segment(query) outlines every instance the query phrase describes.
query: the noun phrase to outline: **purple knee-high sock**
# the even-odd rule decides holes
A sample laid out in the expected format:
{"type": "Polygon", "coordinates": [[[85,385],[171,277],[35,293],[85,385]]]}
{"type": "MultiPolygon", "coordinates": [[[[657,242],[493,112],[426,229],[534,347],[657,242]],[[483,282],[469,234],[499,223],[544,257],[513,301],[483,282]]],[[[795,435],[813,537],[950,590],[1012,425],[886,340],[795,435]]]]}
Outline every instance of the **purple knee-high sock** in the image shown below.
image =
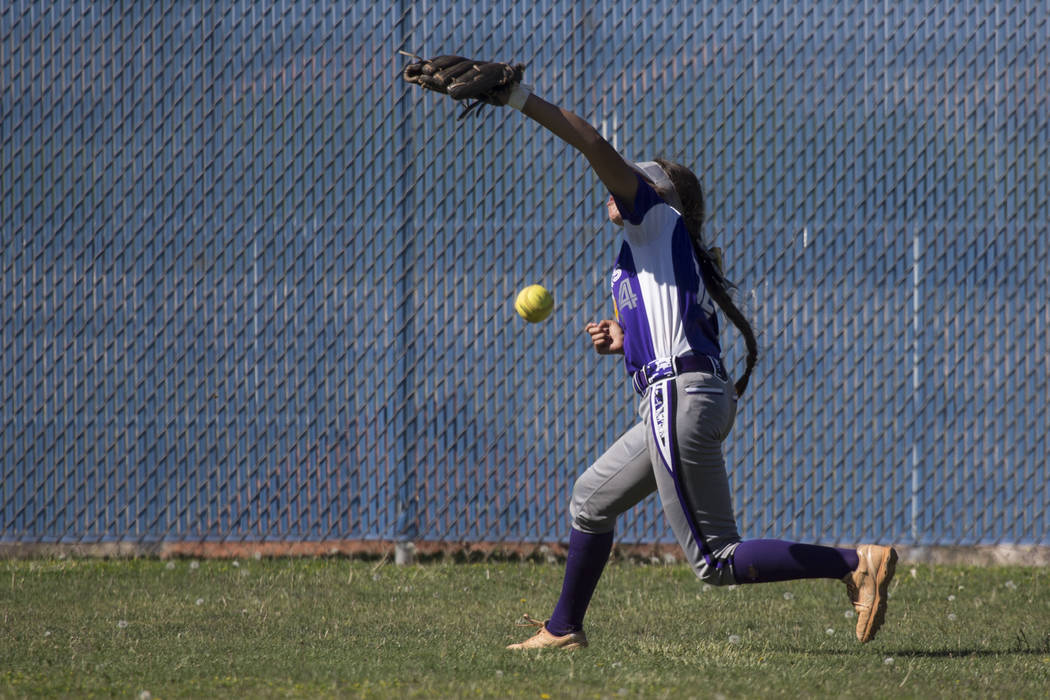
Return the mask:
{"type": "Polygon", "coordinates": [[[742,541],[733,552],[732,565],[737,583],[758,583],[811,578],[829,578],[840,579],[857,568],[859,562],[856,550],[838,548],[776,540],[760,540],[742,541]]]}
{"type": "Polygon", "coordinates": [[[574,528],[570,532],[569,545],[562,591],[553,613],[547,624],[547,629],[553,634],[559,636],[582,630],[583,620],[592,596],[610,554],[613,542],[613,532],[594,534],[585,533],[574,528]]]}

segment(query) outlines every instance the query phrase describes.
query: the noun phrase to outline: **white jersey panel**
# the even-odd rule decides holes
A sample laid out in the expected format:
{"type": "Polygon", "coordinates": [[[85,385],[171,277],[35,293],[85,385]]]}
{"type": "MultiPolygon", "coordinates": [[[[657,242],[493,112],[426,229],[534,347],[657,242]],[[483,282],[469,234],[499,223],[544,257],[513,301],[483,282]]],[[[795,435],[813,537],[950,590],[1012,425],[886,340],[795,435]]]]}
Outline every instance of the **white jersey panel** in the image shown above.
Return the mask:
{"type": "Polygon", "coordinates": [[[669,217],[671,226],[659,225],[654,227],[657,233],[640,240],[628,230],[627,237],[636,266],[638,283],[648,322],[653,349],[654,359],[689,353],[691,349],[686,335],[675,283],[675,265],[672,255],[671,241],[677,215],[669,205],[662,204],[649,210],[645,218],[660,218],[663,225],[669,217]],[[665,212],[673,213],[670,217],[664,216],[665,212]]]}
{"type": "Polygon", "coordinates": [[[691,353],[720,357],[717,320],[714,305],[702,283],[702,274],[696,260],[690,237],[679,212],[662,200],[644,180],[640,179],[633,212],[621,202],[617,202],[624,219],[625,237],[612,277],[612,292],[618,320],[624,331],[625,365],[630,374],[653,360],[691,353]]]}

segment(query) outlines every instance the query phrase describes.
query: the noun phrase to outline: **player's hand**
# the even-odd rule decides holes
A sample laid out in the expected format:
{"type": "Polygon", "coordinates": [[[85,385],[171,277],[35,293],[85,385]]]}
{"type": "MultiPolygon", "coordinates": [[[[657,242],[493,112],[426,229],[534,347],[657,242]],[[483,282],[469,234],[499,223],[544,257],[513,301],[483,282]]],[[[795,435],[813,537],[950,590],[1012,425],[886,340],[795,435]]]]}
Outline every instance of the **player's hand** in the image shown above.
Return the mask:
{"type": "Polygon", "coordinates": [[[616,321],[605,319],[596,323],[592,322],[587,324],[585,330],[589,335],[595,350],[599,355],[620,354],[624,353],[624,333],[622,328],[616,321]]]}

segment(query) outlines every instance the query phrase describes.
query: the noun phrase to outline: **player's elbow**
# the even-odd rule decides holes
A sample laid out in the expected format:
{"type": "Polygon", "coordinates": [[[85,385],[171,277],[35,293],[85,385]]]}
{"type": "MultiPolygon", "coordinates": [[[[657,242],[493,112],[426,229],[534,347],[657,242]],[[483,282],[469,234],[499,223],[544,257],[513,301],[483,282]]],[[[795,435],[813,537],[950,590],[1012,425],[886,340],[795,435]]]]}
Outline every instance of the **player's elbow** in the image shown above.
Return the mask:
{"type": "Polygon", "coordinates": [[[605,150],[612,147],[599,132],[594,127],[589,124],[584,124],[578,131],[578,138],[575,146],[582,154],[590,160],[598,156],[605,150]]]}

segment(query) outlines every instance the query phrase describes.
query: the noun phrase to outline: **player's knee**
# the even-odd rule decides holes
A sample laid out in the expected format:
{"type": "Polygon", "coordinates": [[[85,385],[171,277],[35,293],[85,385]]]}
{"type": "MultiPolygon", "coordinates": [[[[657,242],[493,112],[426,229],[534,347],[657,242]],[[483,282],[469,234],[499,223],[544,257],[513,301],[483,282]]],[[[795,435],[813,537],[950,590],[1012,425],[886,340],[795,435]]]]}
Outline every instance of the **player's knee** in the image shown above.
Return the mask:
{"type": "Polygon", "coordinates": [[[570,513],[572,517],[572,527],[583,532],[593,534],[599,534],[613,530],[615,527],[615,517],[605,517],[589,513],[583,509],[577,509],[570,507],[570,513]]]}
{"type": "Polygon", "coordinates": [[[731,567],[725,562],[721,567],[716,563],[712,565],[705,562],[698,566],[694,567],[694,572],[699,579],[705,583],[712,586],[717,586],[732,585],[736,583],[731,567]]]}
{"type": "Polygon", "coordinates": [[[693,570],[697,577],[705,583],[714,586],[732,585],[737,583],[732,564],[734,552],[738,543],[738,538],[732,538],[727,542],[717,544],[713,543],[712,551],[698,561],[693,563],[693,570]]]}
{"type": "Polygon", "coordinates": [[[615,529],[616,516],[603,514],[588,508],[586,500],[579,497],[578,492],[575,488],[569,509],[573,528],[586,533],[599,534],[615,529]]]}

